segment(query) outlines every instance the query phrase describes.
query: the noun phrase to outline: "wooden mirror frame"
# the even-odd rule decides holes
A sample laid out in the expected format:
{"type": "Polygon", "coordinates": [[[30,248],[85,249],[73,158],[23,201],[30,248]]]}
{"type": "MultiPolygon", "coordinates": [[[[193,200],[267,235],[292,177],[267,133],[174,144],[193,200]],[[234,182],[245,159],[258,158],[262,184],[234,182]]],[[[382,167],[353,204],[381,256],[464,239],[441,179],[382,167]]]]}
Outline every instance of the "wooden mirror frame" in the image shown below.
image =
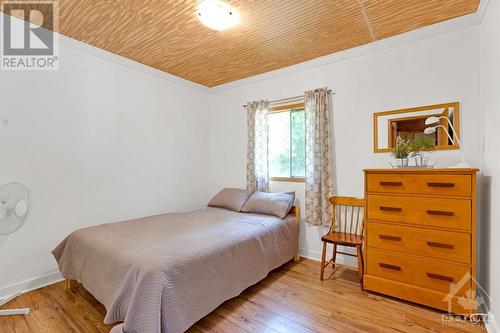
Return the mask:
{"type": "Polygon", "coordinates": [[[415,112],[443,108],[454,108],[454,114],[453,125],[456,132],[456,136],[453,136],[454,140],[454,144],[446,146],[435,146],[435,150],[448,150],[459,149],[460,147],[457,141],[455,139],[457,135],[460,140],[460,121],[459,102],[454,102],[450,103],[447,103],[430,105],[418,107],[402,109],[394,110],[389,111],[377,112],[373,114],[373,128],[374,140],[373,144],[375,153],[393,152],[393,148],[378,148],[378,118],[382,116],[415,112]]]}

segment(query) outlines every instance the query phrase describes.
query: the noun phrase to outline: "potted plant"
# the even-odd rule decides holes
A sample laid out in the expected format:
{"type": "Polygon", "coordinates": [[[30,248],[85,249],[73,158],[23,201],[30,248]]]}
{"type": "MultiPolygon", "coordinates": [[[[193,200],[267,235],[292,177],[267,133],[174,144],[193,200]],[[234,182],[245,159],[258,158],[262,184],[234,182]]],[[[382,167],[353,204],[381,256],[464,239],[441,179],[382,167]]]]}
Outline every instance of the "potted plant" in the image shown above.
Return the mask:
{"type": "Polygon", "coordinates": [[[400,168],[403,167],[407,167],[408,165],[408,158],[411,152],[411,141],[410,139],[406,140],[399,136],[396,139],[394,150],[393,149],[392,155],[396,160],[396,166],[400,168]]]}
{"type": "Polygon", "coordinates": [[[425,152],[431,152],[435,150],[435,146],[429,139],[422,137],[413,140],[410,144],[410,156],[415,159],[415,166],[420,167],[428,167],[429,163],[429,159],[425,154],[425,152]]]}

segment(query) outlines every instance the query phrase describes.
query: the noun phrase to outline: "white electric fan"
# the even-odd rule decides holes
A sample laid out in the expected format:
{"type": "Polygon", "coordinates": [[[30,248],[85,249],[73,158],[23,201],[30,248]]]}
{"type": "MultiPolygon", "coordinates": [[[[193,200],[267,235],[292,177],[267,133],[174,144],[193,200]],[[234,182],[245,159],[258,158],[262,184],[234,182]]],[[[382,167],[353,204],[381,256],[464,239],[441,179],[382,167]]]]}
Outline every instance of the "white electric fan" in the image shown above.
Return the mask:
{"type": "MultiPolygon", "coordinates": [[[[26,186],[15,182],[13,182],[0,186],[0,236],[8,235],[14,233],[23,225],[29,214],[29,192],[26,186]]],[[[5,315],[12,315],[29,314],[30,310],[29,308],[24,308],[22,309],[16,309],[0,310],[0,316],[5,315]]],[[[15,298],[20,295],[20,293],[16,293],[0,300],[0,307],[6,304],[15,298]]]]}

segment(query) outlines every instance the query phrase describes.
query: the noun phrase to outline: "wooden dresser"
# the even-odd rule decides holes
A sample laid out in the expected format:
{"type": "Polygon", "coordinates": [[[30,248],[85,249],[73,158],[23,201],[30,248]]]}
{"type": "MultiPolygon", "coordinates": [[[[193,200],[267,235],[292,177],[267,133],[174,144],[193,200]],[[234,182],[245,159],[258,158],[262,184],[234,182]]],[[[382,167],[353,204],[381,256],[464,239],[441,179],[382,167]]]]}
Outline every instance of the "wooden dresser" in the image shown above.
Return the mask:
{"type": "Polygon", "coordinates": [[[476,217],[476,169],[375,169],[365,171],[366,225],[364,265],[364,289],[372,291],[459,314],[475,313],[475,296],[476,286],[474,280],[476,273],[475,261],[476,217]]]}

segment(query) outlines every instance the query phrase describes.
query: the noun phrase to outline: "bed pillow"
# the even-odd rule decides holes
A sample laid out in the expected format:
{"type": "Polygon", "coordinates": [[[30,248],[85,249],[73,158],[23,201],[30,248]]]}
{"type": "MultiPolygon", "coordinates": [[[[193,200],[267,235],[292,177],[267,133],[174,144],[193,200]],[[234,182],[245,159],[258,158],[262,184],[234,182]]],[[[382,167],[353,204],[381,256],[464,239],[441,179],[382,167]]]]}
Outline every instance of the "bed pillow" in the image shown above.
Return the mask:
{"type": "Polygon", "coordinates": [[[295,200],[295,192],[270,193],[262,192],[254,192],[250,198],[246,202],[242,209],[242,212],[253,213],[265,214],[269,215],[273,215],[283,219],[288,213],[292,207],[295,200]]]}
{"type": "Polygon", "coordinates": [[[215,207],[219,207],[229,209],[235,211],[240,212],[245,203],[254,191],[248,191],[248,190],[229,188],[224,188],[213,197],[211,199],[208,204],[208,206],[215,207]]]}

